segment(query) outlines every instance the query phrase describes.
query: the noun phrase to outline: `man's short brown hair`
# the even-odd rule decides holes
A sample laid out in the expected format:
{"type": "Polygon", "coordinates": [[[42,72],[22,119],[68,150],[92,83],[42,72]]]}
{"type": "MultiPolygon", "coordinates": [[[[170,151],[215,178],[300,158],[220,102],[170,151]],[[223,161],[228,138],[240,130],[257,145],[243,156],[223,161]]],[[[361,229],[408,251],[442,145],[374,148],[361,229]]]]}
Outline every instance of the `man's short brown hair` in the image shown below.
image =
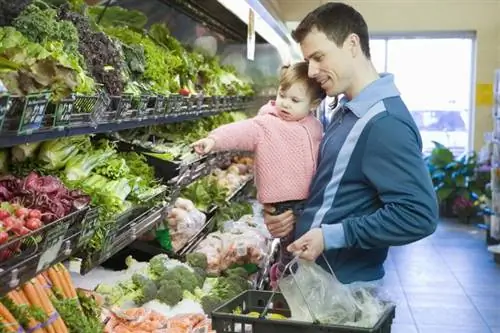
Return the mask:
{"type": "Polygon", "coordinates": [[[307,15],[292,33],[292,36],[297,43],[301,43],[314,28],[323,33],[339,47],[341,47],[349,35],[353,33],[359,36],[361,48],[365,56],[370,60],[369,34],[367,25],[362,15],[352,7],[344,3],[336,2],[329,2],[319,7],[307,15]]]}
{"type": "Polygon", "coordinates": [[[282,66],[280,74],[280,85],[281,89],[285,90],[289,89],[291,85],[297,82],[301,82],[306,84],[308,93],[311,98],[311,101],[321,100],[325,97],[325,93],[321,86],[317,81],[313,79],[308,76],[308,63],[303,61],[290,65],[282,66]]]}

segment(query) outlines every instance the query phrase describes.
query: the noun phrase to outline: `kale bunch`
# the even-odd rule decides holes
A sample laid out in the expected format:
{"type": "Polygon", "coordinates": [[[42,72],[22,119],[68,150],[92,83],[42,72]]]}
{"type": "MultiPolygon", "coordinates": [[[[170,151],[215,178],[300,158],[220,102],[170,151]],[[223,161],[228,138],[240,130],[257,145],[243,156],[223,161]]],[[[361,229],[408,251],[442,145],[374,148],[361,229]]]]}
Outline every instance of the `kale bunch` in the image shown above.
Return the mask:
{"type": "Polygon", "coordinates": [[[33,1],[31,0],[0,0],[0,26],[11,26],[14,19],[18,17],[23,10],[33,1]]]}
{"type": "Polygon", "coordinates": [[[69,21],[75,25],[78,32],[79,40],[79,51],[83,56],[86,62],[87,68],[97,82],[103,84],[109,94],[114,95],[121,95],[125,85],[122,74],[123,70],[123,63],[121,54],[114,41],[102,32],[97,32],[92,30],[91,23],[88,18],[80,14],[71,11],[69,5],[65,4],[59,8],[58,15],[59,19],[69,21]]]}
{"type": "Polygon", "coordinates": [[[62,42],[64,46],[64,51],[70,54],[74,55],[78,54],[78,43],[79,45],[78,33],[75,27],[71,22],[65,21],[59,21],[58,19],[56,10],[49,7],[43,9],[34,4],[30,4],[24,9],[18,17],[14,19],[13,24],[14,27],[31,41],[43,45],[49,42],[58,41],[62,42]]]}

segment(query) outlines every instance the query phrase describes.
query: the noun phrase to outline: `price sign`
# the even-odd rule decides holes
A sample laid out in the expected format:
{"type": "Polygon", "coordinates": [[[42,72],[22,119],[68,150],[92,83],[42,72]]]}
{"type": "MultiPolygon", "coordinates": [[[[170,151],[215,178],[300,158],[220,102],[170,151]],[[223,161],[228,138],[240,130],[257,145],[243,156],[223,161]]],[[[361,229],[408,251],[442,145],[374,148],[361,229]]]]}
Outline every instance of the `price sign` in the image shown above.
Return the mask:
{"type": "Polygon", "coordinates": [[[6,94],[1,94],[0,97],[0,130],[2,129],[4,120],[6,115],[12,104],[11,102],[10,95],[6,94]]]}
{"type": "Polygon", "coordinates": [[[102,91],[98,96],[98,100],[91,115],[91,121],[96,125],[99,121],[101,119],[108,109],[111,102],[111,98],[109,96],[106,92],[102,91]]]}
{"type": "Polygon", "coordinates": [[[46,237],[44,243],[42,247],[42,254],[40,257],[37,268],[37,272],[41,271],[52,265],[57,258],[62,245],[70,223],[57,223],[47,232],[46,237]]]}
{"type": "Polygon", "coordinates": [[[45,93],[45,94],[27,95],[25,99],[24,111],[21,117],[21,121],[18,130],[18,134],[31,134],[34,130],[38,130],[41,126],[44,118],[47,105],[50,97],[50,93],[45,93]]]}
{"type": "Polygon", "coordinates": [[[220,105],[220,101],[218,96],[212,96],[212,110],[210,111],[217,112],[219,109],[220,105]]]}
{"type": "Polygon", "coordinates": [[[155,114],[160,115],[166,114],[165,113],[165,97],[162,95],[158,95],[156,100],[155,109],[155,114]]]}
{"type": "Polygon", "coordinates": [[[101,256],[101,259],[105,259],[104,260],[108,258],[112,255],[114,251],[113,246],[117,235],[117,231],[113,226],[112,229],[108,231],[106,238],[105,244],[104,244],[101,256]]]}
{"type": "Polygon", "coordinates": [[[173,106],[173,113],[179,113],[181,110],[183,102],[183,96],[177,94],[172,96],[172,99],[174,103],[173,106]]]}
{"type": "Polygon", "coordinates": [[[139,117],[144,117],[148,115],[148,105],[150,100],[150,96],[148,95],[142,95],[140,98],[138,107],[138,111],[139,117]]]}
{"type": "Polygon", "coordinates": [[[127,120],[131,118],[132,118],[133,114],[132,105],[132,96],[130,95],[123,95],[120,100],[117,111],[117,119],[120,120],[127,120]]]}
{"type": "Polygon", "coordinates": [[[74,108],[74,103],[76,99],[76,95],[71,95],[70,97],[60,102],[56,107],[53,126],[56,127],[64,127],[68,126],[70,121],[72,112],[74,108]]]}
{"type": "Polygon", "coordinates": [[[78,242],[78,248],[85,244],[88,243],[95,233],[95,231],[99,221],[99,209],[92,209],[87,212],[84,221],[83,219],[82,226],[80,236],[78,242]]]}

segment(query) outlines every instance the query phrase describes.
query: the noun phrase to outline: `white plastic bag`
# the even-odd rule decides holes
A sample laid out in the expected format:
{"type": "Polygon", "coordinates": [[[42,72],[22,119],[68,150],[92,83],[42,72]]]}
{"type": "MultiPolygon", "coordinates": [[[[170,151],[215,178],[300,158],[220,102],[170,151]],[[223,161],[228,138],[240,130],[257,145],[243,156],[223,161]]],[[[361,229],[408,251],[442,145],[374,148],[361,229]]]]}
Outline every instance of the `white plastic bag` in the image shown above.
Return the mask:
{"type": "Polygon", "coordinates": [[[343,285],[332,275],[328,273],[315,263],[300,260],[297,265],[297,269],[295,273],[291,274],[280,280],[279,287],[287,302],[291,311],[292,318],[296,320],[309,322],[318,321],[321,323],[343,324],[355,321],[357,312],[357,305],[349,289],[343,285]]]}

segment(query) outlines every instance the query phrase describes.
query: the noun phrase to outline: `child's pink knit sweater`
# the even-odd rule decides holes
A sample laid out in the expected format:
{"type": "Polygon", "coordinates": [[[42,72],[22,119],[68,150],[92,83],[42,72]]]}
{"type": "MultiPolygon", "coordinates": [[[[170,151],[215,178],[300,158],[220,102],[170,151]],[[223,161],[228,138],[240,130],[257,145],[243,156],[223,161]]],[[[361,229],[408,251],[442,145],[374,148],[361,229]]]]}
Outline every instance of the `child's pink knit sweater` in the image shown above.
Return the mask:
{"type": "Polygon", "coordinates": [[[306,199],[308,196],[310,183],[315,172],[319,147],[323,132],[321,123],[315,117],[311,115],[299,121],[285,121],[278,116],[278,111],[272,100],[260,109],[259,114],[254,118],[225,125],[218,128],[208,135],[216,141],[214,150],[221,151],[237,150],[254,152],[255,183],[257,188],[257,199],[263,204],[306,199]]]}

